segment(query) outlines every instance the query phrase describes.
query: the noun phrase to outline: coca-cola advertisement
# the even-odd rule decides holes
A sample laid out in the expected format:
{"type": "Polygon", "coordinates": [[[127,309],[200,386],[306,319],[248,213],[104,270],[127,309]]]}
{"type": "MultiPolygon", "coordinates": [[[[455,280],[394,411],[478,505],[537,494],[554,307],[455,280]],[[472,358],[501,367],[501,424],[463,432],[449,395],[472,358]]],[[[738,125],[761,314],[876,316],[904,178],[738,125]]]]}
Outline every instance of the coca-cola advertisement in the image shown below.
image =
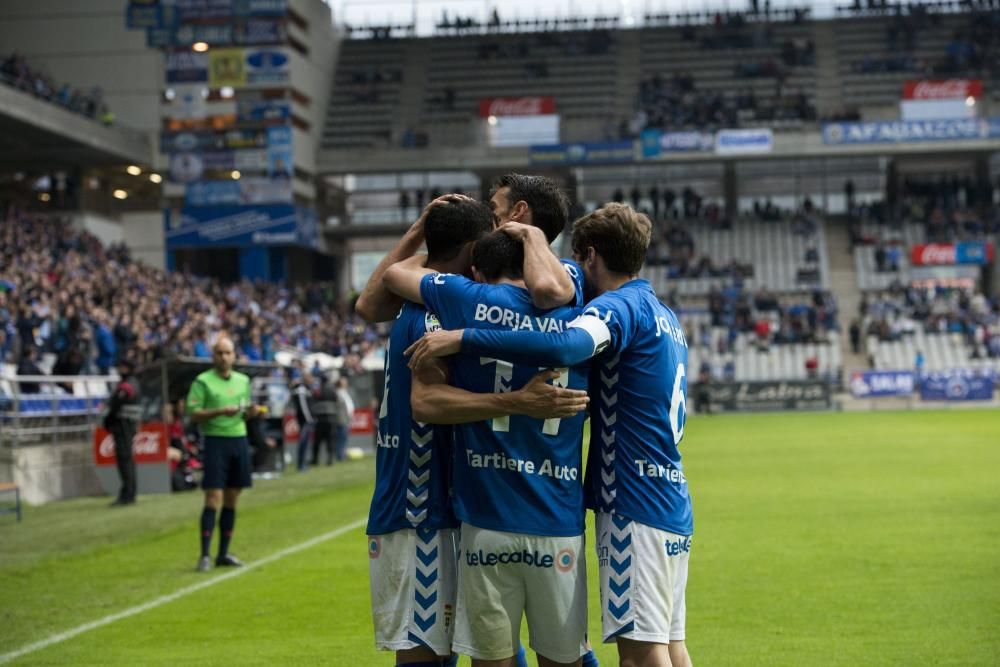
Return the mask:
{"type": "MultiPolygon", "coordinates": [[[[160,422],[149,422],[141,425],[132,440],[133,456],[136,463],[159,463],[166,462],[168,442],[166,425],[160,422]]],[[[94,433],[94,459],[97,466],[114,466],[116,462],[114,441],[112,435],[105,429],[98,427],[94,433]]]]}
{"type": "Polygon", "coordinates": [[[556,107],[554,98],[550,96],[527,96],[523,97],[488,98],[481,99],[479,105],[479,116],[483,118],[495,117],[551,115],[556,113],[556,107]]]}
{"type": "Polygon", "coordinates": [[[934,80],[908,81],[904,83],[903,100],[947,100],[956,99],[965,100],[970,97],[977,99],[982,97],[983,91],[982,79],[949,79],[947,80],[934,80]]]}
{"type": "Polygon", "coordinates": [[[993,261],[994,251],[992,242],[973,241],[954,244],[922,244],[914,245],[911,250],[911,263],[916,266],[935,265],[958,265],[973,264],[984,265],[993,261]]]}

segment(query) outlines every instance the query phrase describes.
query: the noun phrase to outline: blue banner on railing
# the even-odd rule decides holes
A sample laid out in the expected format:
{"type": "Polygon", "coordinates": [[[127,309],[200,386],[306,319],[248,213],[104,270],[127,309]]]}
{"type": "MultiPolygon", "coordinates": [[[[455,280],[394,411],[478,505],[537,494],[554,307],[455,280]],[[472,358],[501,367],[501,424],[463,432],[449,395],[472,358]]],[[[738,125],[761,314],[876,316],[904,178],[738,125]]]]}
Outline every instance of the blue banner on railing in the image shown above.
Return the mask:
{"type": "Polygon", "coordinates": [[[237,122],[259,122],[282,121],[288,120],[291,115],[290,103],[285,100],[238,100],[237,105],[237,122]]]}
{"type": "Polygon", "coordinates": [[[852,395],[857,398],[866,398],[900,396],[910,396],[914,393],[915,385],[915,374],[910,371],[855,371],[851,373],[850,388],[852,395]]]}
{"type": "Polygon", "coordinates": [[[1000,117],[985,119],[966,119],[911,121],[889,121],[854,123],[828,123],[823,126],[823,142],[827,145],[882,143],[904,143],[955,140],[969,140],[991,138],[1000,138],[1000,117]]]}
{"type": "Polygon", "coordinates": [[[647,158],[655,158],[664,153],[685,152],[710,152],[714,150],[715,144],[715,134],[708,132],[687,131],[665,132],[655,128],[648,128],[642,132],[641,137],[642,157],[647,158]]]}
{"type": "Polygon", "coordinates": [[[245,247],[263,245],[295,245],[315,247],[317,242],[316,216],[311,210],[289,204],[255,206],[228,206],[185,208],[178,212],[165,211],[164,220],[167,249],[222,247],[245,247]]]}
{"type": "Polygon", "coordinates": [[[922,400],[931,401],[956,401],[979,400],[992,400],[996,378],[994,371],[988,369],[984,370],[959,369],[946,371],[926,373],[920,376],[920,392],[922,400]]]}
{"type": "Polygon", "coordinates": [[[221,19],[235,16],[240,17],[265,16],[283,16],[287,11],[287,0],[172,0],[181,19],[188,20],[221,19]]]}
{"type": "Polygon", "coordinates": [[[532,164],[540,165],[553,164],[557,165],[578,164],[624,163],[636,161],[636,150],[635,143],[631,140],[624,141],[579,143],[531,146],[529,156],[532,164]]]}
{"type": "Polygon", "coordinates": [[[204,42],[213,47],[280,44],[285,42],[287,37],[286,25],[282,19],[256,18],[258,19],[241,19],[221,24],[182,24],[176,27],[152,28],[147,29],[147,46],[152,48],[189,47],[198,42],[204,42]]]}

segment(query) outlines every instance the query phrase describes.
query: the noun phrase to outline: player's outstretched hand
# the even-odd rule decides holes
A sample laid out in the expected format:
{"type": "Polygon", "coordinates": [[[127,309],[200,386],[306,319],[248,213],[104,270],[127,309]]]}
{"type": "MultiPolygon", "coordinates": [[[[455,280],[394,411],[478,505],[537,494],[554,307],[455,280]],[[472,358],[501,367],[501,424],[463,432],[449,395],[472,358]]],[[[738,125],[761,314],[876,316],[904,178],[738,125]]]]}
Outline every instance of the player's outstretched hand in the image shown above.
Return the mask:
{"type": "Polygon", "coordinates": [[[560,372],[550,369],[538,373],[518,391],[524,403],[524,414],[539,419],[562,418],[571,417],[586,409],[590,399],[585,391],[562,388],[548,383],[560,376],[560,372]]]}
{"type": "Polygon", "coordinates": [[[431,359],[456,354],[460,351],[463,329],[457,330],[440,330],[426,334],[404,351],[404,355],[410,358],[408,365],[411,370],[419,369],[425,363],[431,359]]]}

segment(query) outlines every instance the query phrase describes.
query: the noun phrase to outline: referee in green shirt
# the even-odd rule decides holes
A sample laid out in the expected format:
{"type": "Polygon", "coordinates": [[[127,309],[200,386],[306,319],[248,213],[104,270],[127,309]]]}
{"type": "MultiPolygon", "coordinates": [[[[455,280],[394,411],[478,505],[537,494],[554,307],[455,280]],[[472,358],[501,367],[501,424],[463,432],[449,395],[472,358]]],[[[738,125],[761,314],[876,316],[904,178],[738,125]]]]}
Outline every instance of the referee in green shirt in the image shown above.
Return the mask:
{"type": "Polygon", "coordinates": [[[200,523],[201,554],[197,566],[198,572],[211,570],[209,551],[217,513],[221,504],[222,508],[219,518],[220,538],[219,549],[215,562],[215,566],[242,566],[243,562],[227,552],[235,523],[236,507],[241,490],[252,485],[250,452],[245,421],[262,413],[263,409],[251,404],[251,385],[249,377],[232,369],[235,359],[234,343],[228,338],[220,337],[213,347],[213,368],[198,375],[191,386],[186,403],[187,412],[200,427],[204,440],[204,466],[202,487],[205,493],[205,501],[200,523]]]}

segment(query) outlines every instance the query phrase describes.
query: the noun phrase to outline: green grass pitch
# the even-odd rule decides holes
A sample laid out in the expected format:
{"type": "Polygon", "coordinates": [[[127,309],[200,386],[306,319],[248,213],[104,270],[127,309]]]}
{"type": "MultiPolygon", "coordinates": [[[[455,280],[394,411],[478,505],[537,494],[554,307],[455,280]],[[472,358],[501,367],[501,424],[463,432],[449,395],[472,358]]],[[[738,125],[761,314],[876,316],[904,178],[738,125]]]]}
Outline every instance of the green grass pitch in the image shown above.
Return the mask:
{"type": "MultiPolygon", "coordinates": [[[[688,590],[688,645],[698,665],[1000,665],[1000,416],[992,411],[849,414],[788,414],[693,417],[682,447],[695,504],[696,529],[688,590]]],[[[243,574],[12,659],[16,665],[392,665],[392,656],[373,651],[368,602],[368,561],[362,527],[269,562],[243,574]]],[[[107,509],[108,498],[73,500],[27,510],[22,525],[0,514],[0,663],[14,651],[223,574],[195,574],[200,492],[171,496],[143,496],[134,508],[107,509]]],[[[260,482],[242,499],[233,551],[251,563],[365,517],[374,469],[370,459],[260,482]]],[[[590,636],[600,633],[595,564],[591,556],[590,636]]],[[[613,646],[597,646],[602,665],[616,665],[613,646]]]]}

